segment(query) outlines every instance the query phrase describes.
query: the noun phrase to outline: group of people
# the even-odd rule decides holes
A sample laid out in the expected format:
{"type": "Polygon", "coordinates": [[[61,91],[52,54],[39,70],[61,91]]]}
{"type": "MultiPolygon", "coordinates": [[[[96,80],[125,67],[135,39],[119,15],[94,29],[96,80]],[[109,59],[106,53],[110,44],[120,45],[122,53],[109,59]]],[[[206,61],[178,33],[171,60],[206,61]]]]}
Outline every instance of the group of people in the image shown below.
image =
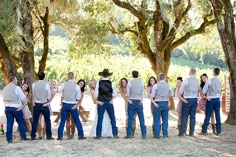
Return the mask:
{"type": "MultiPolygon", "coordinates": [[[[52,136],[50,115],[52,115],[50,103],[55,95],[57,83],[54,79],[49,84],[44,81],[45,76],[44,72],[39,72],[38,75],[39,80],[32,84],[33,116],[32,128],[29,120],[32,116],[27,105],[30,99],[29,85],[24,82],[21,89],[17,84],[17,78],[14,76],[9,77],[11,82],[3,89],[3,95],[5,107],[5,112],[7,120],[7,129],[6,138],[9,143],[12,143],[12,135],[14,119],[17,121],[20,134],[22,140],[27,140],[26,136],[25,123],[27,129],[31,134],[31,140],[35,140],[37,129],[39,138],[46,135],[46,139],[49,140],[55,139],[52,136]],[[40,126],[42,117],[44,118],[44,127],[40,126]],[[41,130],[44,130],[42,135],[41,130]]],[[[187,122],[190,118],[190,124],[189,135],[194,136],[195,118],[197,109],[199,90],[200,88],[201,104],[199,108],[205,108],[205,118],[201,134],[206,135],[211,115],[215,115],[216,119],[216,135],[221,134],[220,109],[220,99],[221,83],[218,77],[220,70],[216,67],[213,72],[213,78],[206,81],[199,86],[198,80],[196,78],[196,69],[191,69],[189,73],[189,77],[183,81],[180,76],[177,80],[177,94],[179,98],[178,109],[180,114],[178,123],[179,129],[179,136],[183,136],[186,134],[187,122]]],[[[97,74],[102,77],[100,81],[92,80],[89,84],[91,97],[96,105],[97,113],[91,130],[89,136],[98,139],[105,137],[119,138],[118,131],[113,103],[117,93],[114,83],[109,80],[109,76],[114,74],[107,69],[105,69],[97,74]]],[[[58,135],[57,140],[63,140],[64,127],[66,122],[67,134],[67,138],[73,138],[76,126],[79,140],[87,139],[84,135],[83,128],[79,118],[79,110],[83,97],[85,81],[80,79],[76,84],[74,81],[74,72],[69,72],[67,81],[61,86],[61,118],[57,133],[58,135]]],[[[132,75],[133,79],[128,81],[126,78],[121,78],[119,91],[125,102],[126,118],[126,134],[125,138],[129,139],[134,137],[136,126],[136,117],[138,116],[140,125],[142,138],[146,140],[147,132],[144,116],[143,107],[143,93],[145,88],[144,83],[139,77],[138,71],[132,71],[132,75]]],[[[151,101],[151,110],[153,117],[153,138],[160,138],[160,133],[162,128],[163,139],[168,137],[168,124],[169,100],[172,95],[172,89],[170,84],[166,80],[166,75],[162,73],[158,75],[158,80],[154,77],[150,77],[148,81],[147,90],[147,94],[151,101]]]]}

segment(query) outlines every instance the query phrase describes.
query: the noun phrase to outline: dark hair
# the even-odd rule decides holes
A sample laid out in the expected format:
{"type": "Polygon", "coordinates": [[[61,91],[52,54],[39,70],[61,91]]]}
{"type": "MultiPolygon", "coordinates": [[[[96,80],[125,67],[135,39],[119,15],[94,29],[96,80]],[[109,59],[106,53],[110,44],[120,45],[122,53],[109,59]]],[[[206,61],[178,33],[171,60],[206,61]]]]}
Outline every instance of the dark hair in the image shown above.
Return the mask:
{"type": "Polygon", "coordinates": [[[218,68],[214,68],[214,70],[213,70],[215,74],[215,75],[219,75],[220,73],[220,69],[218,68]]]}
{"type": "Polygon", "coordinates": [[[43,80],[45,77],[45,73],[43,71],[39,71],[38,74],[39,80],[43,80]]]}
{"type": "Polygon", "coordinates": [[[10,83],[11,82],[17,77],[14,75],[13,75],[9,76],[10,83]]]}
{"type": "Polygon", "coordinates": [[[127,85],[128,81],[126,78],[122,78],[120,81],[120,88],[124,87],[122,85],[122,81],[125,80],[127,85]]]}
{"type": "Polygon", "coordinates": [[[30,93],[28,92],[30,91],[29,84],[26,82],[22,84],[21,88],[22,88],[24,84],[28,85],[28,89],[27,87],[26,92],[30,93]]]}
{"type": "Polygon", "coordinates": [[[182,82],[183,81],[182,77],[177,77],[176,81],[177,80],[180,80],[182,82]]]}
{"type": "Polygon", "coordinates": [[[203,75],[204,76],[208,78],[207,74],[205,73],[203,73],[200,77],[200,87],[203,88],[205,84],[204,80],[203,82],[202,79],[203,75]]]}
{"type": "Polygon", "coordinates": [[[84,92],[85,90],[85,81],[82,79],[80,79],[77,83],[78,86],[80,82],[83,82],[84,84],[82,88],[81,86],[81,92],[84,92]]]}
{"type": "Polygon", "coordinates": [[[151,76],[148,81],[148,83],[147,87],[151,86],[150,80],[153,79],[154,79],[156,85],[157,81],[156,78],[153,76],[151,76]]]}
{"type": "Polygon", "coordinates": [[[133,78],[138,78],[139,72],[135,70],[131,72],[133,73],[132,74],[133,78]]]}

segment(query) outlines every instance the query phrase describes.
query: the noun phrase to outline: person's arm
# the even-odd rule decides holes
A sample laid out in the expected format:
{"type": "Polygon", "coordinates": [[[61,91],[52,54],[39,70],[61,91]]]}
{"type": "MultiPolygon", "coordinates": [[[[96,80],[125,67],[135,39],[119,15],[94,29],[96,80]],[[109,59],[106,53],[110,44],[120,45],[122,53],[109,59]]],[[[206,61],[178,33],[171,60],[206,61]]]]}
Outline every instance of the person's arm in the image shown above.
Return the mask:
{"type": "Polygon", "coordinates": [[[210,84],[211,83],[210,80],[207,80],[202,90],[202,94],[205,95],[206,95],[207,92],[210,84]]]}
{"type": "Polygon", "coordinates": [[[64,96],[63,91],[64,93],[64,84],[62,84],[61,89],[61,96],[60,105],[62,108],[64,96]]]}
{"type": "Polygon", "coordinates": [[[183,98],[184,90],[188,83],[188,81],[186,78],[182,83],[179,90],[178,95],[178,97],[182,102],[187,103],[188,101],[187,100],[183,98]]]}
{"type": "Polygon", "coordinates": [[[90,93],[94,104],[96,104],[95,91],[94,90],[90,90],[90,93]]]}
{"type": "Polygon", "coordinates": [[[51,94],[51,90],[49,84],[46,85],[47,97],[47,102],[43,105],[44,107],[49,105],[50,104],[51,94]]]}
{"type": "Polygon", "coordinates": [[[81,98],[81,90],[79,86],[77,84],[76,86],[76,93],[77,91],[76,98],[77,102],[72,108],[72,110],[76,109],[79,105],[79,101],[81,98]]]}
{"type": "Polygon", "coordinates": [[[126,101],[126,97],[122,89],[120,88],[119,87],[119,91],[123,99],[126,101]]]}
{"type": "Polygon", "coordinates": [[[159,105],[155,102],[154,98],[156,94],[157,87],[156,83],[155,85],[153,85],[151,92],[150,97],[149,97],[151,101],[155,107],[159,107],[159,105]]]}
{"type": "Polygon", "coordinates": [[[99,80],[96,84],[94,95],[96,100],[97,100],[99,93],[98,88],[99,90],[99,80]]]}
{"type": "Polygon", "coordinates": [[[127,94],[126,101],[130,104],[132,104],[132,102],[133,101],[129,100],[130,94],[130,89],[131,85],[130,81],[128,81],[127,88],[127,94]]]}
{"type": "Polygon", "coordinates": [[[22,103],[23,104],[19,107],[18,107],[17,111],[19,111],[23,109],[26,99],[26,97],[21,88],[19,87],[17,87],[15,91],[15,93],[19,96],[20,100],[22,103]]]}
{"type": "Polygon", "coordinates": [[[115,97],[116,97],[117,93],[116,89],[113,83],[112,84],[112,100],[111,98],[110,102],[112,105],[115,97]]]}

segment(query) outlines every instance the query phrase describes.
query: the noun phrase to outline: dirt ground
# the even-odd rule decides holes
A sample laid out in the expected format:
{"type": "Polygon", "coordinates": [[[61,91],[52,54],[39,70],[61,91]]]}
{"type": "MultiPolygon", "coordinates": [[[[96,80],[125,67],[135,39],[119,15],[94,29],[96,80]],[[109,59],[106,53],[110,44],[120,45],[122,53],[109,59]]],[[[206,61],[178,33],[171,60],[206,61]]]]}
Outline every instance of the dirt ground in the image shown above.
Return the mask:
{"type": "MultiPolygon", "coordinates": [[[[211,130],[209,126],[209,135],[207,136],[197,135],[200,131],[204,116],[204,114],[197,114],[197,123],[195,131],[195,137],[186,136],[182,137],[177,137],[178,131],[176,128],[177,120],[177,113],[174,111],[170,111],[169,116],[169,139],[156,139],[152,138],[152,119],[150,111],[150,103],[148,99],[144,99],[144,112],[146,125],[148,129],[147,134],[147,139],[143,140],[140,133],[139,124],[137,124],[137,130],[134,139],[124,139],[125,133],[125,118],[124,103],[119,96],[114,102],[117,125],[119,129],[119,139],[105,138],[98,140],[91,138],[82,141],[75,138],[71,140],[67,140],[59,141],[55,140],[49,141],[45,140],[27,141],[19,141],[19,137],[15,138],[13,144],[7,144],[5,136],[0,136],[0,156],[6,156],[28,157],[32,156],[37,157],[53,157],[58,156],[67,157],[80,156],[91,157],[96,156],[100,157],[111,156],[117,157],[132,156],[138,157],[169,156],[194,156],[209,157],[207,156],[231,157],[236,156],[236,126],[231,126],[224,123],[222,127],[223,129],[221,136],[216,136],[211,133],[211,130]]],[[[91,101],[89,96],[85,96],[83,105],[91,114],[88,122],[83,122],[85,135],[87,137],[92,126],[95,112],[94,111],[95,108],[91,101]]],[[[5,123],[4,107],[1,102],[0,109],[0,123],[6,124],[5,123]]],[[[52,123],[53,133],[54,137],[57,137],[57,133],[58,123],[52,123]]],[[[59,106],[56,104],[59,104],[56,99],[53,106],[53,110],[58,110],[59,106]]],[[[222,114],[222,122],[225,122],[226,116],[222,114]]],[[[14,125],[14,130],[16,130],[17,124],[14,125]]],[[[56,118],[54,115],[52,121],[56,118]]]]}

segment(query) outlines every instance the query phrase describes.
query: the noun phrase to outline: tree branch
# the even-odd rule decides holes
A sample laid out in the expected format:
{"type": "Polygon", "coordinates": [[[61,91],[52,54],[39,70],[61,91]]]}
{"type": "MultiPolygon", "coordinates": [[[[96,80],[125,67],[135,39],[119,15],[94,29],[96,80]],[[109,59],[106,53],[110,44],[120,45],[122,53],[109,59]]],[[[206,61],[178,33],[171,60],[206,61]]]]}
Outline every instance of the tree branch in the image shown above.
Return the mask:
{"type": "Polygon", "coordinates": [[[129,12],[135,16],[140,20],[144,20],[145,18],[145,16],[139,12],[129,3],[120,1],[121,0],[112,0],[116,5],[129,11],[129,12]]]}
{"type": "Polygon", "coordinates": [[[188,32],[183,36],[172,44],[171,49],[171,51],[177,47],[185,42],[193,36],[199,34],[201,34],[205,32],[205,28],[211,25],[214,25],[216,23],[216,19],[209,21],[205,18],[204,17],[204,22],[202,23],[198,29],[188,32]]]}
{"type": "MultiPolygon", "coordinates": [[[[178,29],[180,26],[182,20],[187,14],[190,9],[191,9],[192,5],[191,0],[188,0],[188,4],[185,10],[181,13],[179,15],[178,11],[175,16],[176,16],[176,18],[174,22],[173,26],[169,34],[164,42],[163,46],[164,48],[165,49],[174,39],[178,29]]],[[[179,6],[181,2],[181,0],[180,0],[177,3],[179,6]]]]}

